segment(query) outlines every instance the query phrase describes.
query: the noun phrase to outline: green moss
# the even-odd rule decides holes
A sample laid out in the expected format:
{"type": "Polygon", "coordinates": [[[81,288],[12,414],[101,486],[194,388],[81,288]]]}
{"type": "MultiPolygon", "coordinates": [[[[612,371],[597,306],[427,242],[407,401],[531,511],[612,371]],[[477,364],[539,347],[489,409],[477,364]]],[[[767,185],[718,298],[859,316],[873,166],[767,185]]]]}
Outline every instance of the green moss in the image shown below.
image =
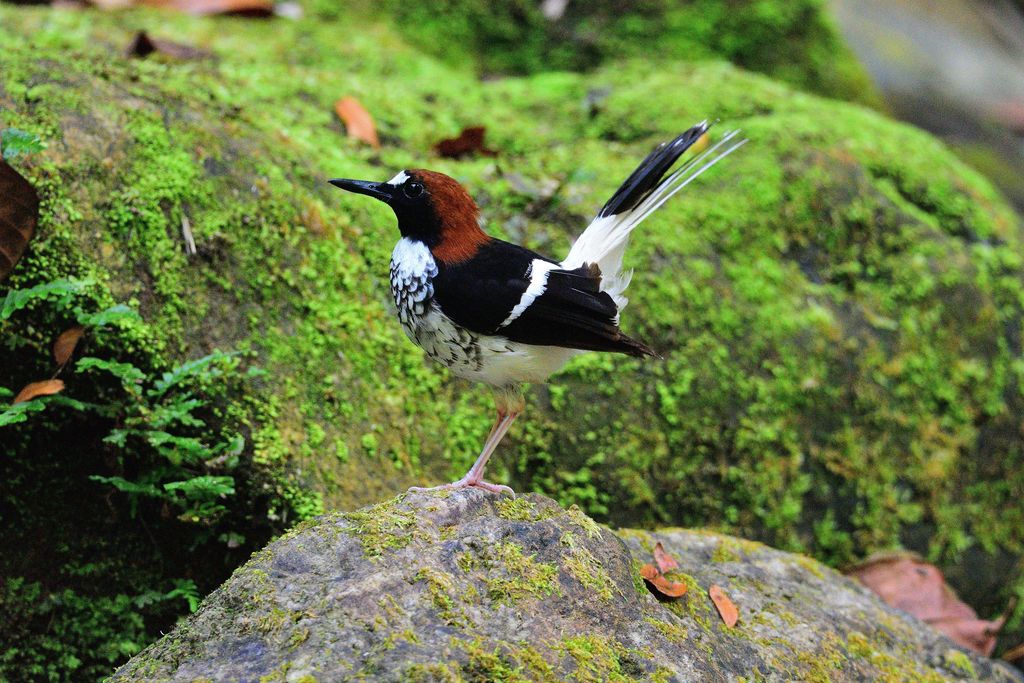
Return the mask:
{"type": "Polygon", "coordinates": [[[352,526],[352,531],[361,544],[367,557],[378,557],[389,551],[407,546],[412,540],[416,532],[416,519],[414,513],[398,508],[402,500],[401,496],[360,511],[342,515],[352,526]]]}
{"type": "Polygon", "coordinates": [[[944,663],[959,675],[967,677],[969,679],[976,678],[977,674],[973,663],[970,658],[962,651],[951,648],[944,653],[943,658],[944,663]]]}
{"type": "Polygon", "coordinates": [[[487,546],[479,550],[463,552],[456,560],[459,567],[465,572],[483,571],[482,577],[489,599],[496,602],[516,602],[528,598],[536,599],[555,594],[560,592],[557,583],[558,570],[555,564],[536,561],[533,556],[524,556],[520,546],[510,541],[502,541],[487,546]]]}
{"type": "Polygon", "coordinates": [[[796,653],[795,660],[801,664],[801,670],[808,683],[830,683],[837,677],[837,672],[842,670],[845,659],[845,653],[842,649],[838,640],[834,634],[827,633],[821,640],[817,649],[813,651],[796,653]]]}
{"type": "Polygon", "coordinates": [[[646,617],[645,621],[655,627],[667,641],[679,644],[686,642],[688,635],[688,630],[682,626],[672,622],[654,618],[646,617]]]}
{"type": "Polygon", "coordinates": [[[457,670],[453,668],[453,664],[443,663],[433,663],[431,664],[414,664],[404,671],[402,679],[403,683],[463,683],[464,680],[457,670]]]}
{"type": "Polygon", "coordinates": [[[539,515],[535,504],[524,497],[517,497],[515,498],[504,498],[496,504],[499,516],[505,519],[519,521],[536,521],[542,518],[539,515]]]}
{"type": "Polygon", "coordinates": [[[554,646],[556,650],[570,656],[576,668],[569,674],[568,680],[578,681],[582,683],[602,681],[621,683],[632,681],[648,680],[638,662],[640,655],[637,651],[626,648],[620,643],[605,636],[581,635],[564,639],[554,646]]]}
{"type": "Polygon", "coordinates": [[[467,661],[460,667],[461,680],[468,682],[488,683],[492,681],[500,683],[525,683],[529,681],[546,681],[555,679],[555,674],[550,664],[533,648],[525,644],[504,643],[500,644],[490,643],[478,638],[472,641],[456,640],[452,643],[467,655],[467,661]]]}
{"type": "Polygon", "coordinates": [[[580,528],[587,534],[588,538],[593,538],[599,535],[601,529],[600,525],[584,513],[576,504],[569,506],[565,513],[569,518],[572,523],[580,528]]]}
{"type": "Polygon", "coordinates": [[[714,608],[706,597],[706,591],[702,589],[698,581],[692,576],[675,570],[669,575],[672,580],[687,585],[687,591],[680,599],[672,601],[666,604],[670,610],[679,616],[685,617],[692,621],[701,631],[708,631],[712,629],[717,619],[712,613],[714,608]]]}
{"type": "Polygon", "coordinates": [[[825,572],[823,566],[817,561],[803,555],[796,554],[793,558],[796,563],[804,569],[818,578],[824,580],[825,578],[825,572]]]}
{"type": "Polygon", "coordinates": [[[563,561],[563,567],[592,594],[605,601],[610,601],[613,597],[613,588],[618,594],[622,594],[602,565],[587,548],[578,544],[572,532],[565,532],[560,539],[561,544],[570,550],[563,561]]]}
{"type": "Polygon", "coordinates": [[[868,658],[872,656],[875,651],[866,637],[861,633],[852,630],[847,636],[847,648],[851,655],[863,658],[868,658]]]}
{"type": "Polygon", "coordinates": [[[742,560],[743,556],[740,551],[739,545],[724,538],[716,545],[711,558],[712,562],[737,562],[742,560]]]}
{"type": "Polygon", "coordinates": [[[650,592],[647,588],[644,580],[641,575],[642,563],[634,558],[631,558],[631,570],[630,574],[632,579],[634,590],[637,596],[643,599],[649,596],[650,592]]]}
{"type": "Polygon", "coordinates": [[[479,640],[473,645],[467,648],[468,661],[463,665],[461,670],[463,676],[467,682],[486,683],[493,681],[504,683],[524,683],[528,680],[521,675],[508,659],[491,649],[483,649],[479,640]]]}
{"type": "Polygon", "coordinates": [[[579,6],[571,4],[557,21],[543,16],[538,5],[520,0],[502,3],[479,0],[455,0],[447,5],[442,19],[430,2],[390,2],[391,11],[401,19],[396,25],[412,43],[456,63],[475,61],[484,71],[517,72],[588,69],[610,59],[639,56],[649,59],[696,59],[723,58],[811,90],[832,96],[874,103],[879,102],[862,67],[842,41],[820,0],[740,2],[730,5],[710,0],[682,3],[596,0],[579,6]]]}
{"type": "MultiPolygon", "coordinates": [[[[462,628],[472,627],[473,623],[460,606],[453,595],[454,587],[451,577],[438,571],[426,567],[419,569],[414,580],[427,582],[429,595],[443,622],[451,626],[462,628]]],[[[472,598],[468,591],[464,591],[460,597],[463,601],[472,598]]]]}

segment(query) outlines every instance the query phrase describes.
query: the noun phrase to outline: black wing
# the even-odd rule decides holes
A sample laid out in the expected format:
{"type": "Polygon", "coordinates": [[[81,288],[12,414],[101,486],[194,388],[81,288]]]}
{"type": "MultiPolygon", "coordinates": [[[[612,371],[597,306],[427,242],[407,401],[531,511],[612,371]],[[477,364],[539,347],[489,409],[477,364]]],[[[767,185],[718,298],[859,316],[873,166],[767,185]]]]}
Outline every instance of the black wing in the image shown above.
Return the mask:
{"type": "Polygon", "coordinates": [[[620,352],[635,356],[656,355],[647,345],[622,333],[615,320],[618,310],[612,298],[606,293],[599,290],[601,275],[598,266],[589,264],[574,270],[552,270],[548,274],[545,290],[516,318],[507,325],[499,328],[497,333],[516,341],[537,345],[547,345],[598,351],[620,352]]]}
{"type": "Polygon", "coordinates": [[[453,265],[438,264],[439,272],[434,281],[435,298],[445,314],[459,325],[480,334],[499,335],[521,343],[624,353],[636,356],[655,355],[646,345],[623,334],[615,322],[617,307],[609,295],[600,291],[601,275],[596,265],[586,265],[575,270],[553,269],[548,271],[544,290],[516,318],[504,324],[530,286],[534,260],[556,263],[522,247],[495,240],[482,248],[469,262],[453,265]]]}

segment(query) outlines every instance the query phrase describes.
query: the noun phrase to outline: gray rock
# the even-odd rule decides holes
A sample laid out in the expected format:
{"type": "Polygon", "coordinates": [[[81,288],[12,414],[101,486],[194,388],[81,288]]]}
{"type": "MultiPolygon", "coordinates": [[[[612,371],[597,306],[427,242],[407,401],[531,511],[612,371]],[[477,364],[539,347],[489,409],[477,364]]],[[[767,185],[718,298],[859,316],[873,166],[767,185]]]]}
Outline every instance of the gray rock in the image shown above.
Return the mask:
{"type": "Polygon", "coordinates": [[[547,498],[531,494],[514,499],[471,489],[449,494],[412,493],[355,513],[332,513],[301,525],[261,551],[204,601],[198,611],[115,673],[112,681],[287,681],[293,683],[349,681],[734,681],[961,680],[1022,681],[1008,666],[965,652],[922,622],[886,606],[863,587],[812,560],[739,539],[689,530],[613,532],[596,524],[576,508],[564,510],[547,498]],[[681,565],[675,579],[690,586],[679,600],[660,602],[647,589],[638,572],[659,539],[681,565]],[[731,630],[721,621],[706,592],[712,584],[722,587],[739,608],[739,621],[731,630]]]}

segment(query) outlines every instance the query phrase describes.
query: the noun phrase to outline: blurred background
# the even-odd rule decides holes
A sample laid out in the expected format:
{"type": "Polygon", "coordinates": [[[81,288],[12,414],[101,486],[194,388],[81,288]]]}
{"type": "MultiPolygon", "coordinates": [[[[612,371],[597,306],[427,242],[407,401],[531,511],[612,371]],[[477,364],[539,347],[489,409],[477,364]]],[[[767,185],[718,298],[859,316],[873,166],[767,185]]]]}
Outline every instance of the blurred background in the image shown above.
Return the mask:
{"type": "Polygon", "coordinates": [[[843,35],[869,73],[893,115],[935,133],[950,144],[960,156],[993,179],[1019,211],[1024,207],[1024,169],[1021,165],[1024,125],[1024,21],[1021,3],[1010,0],[933,2],[923,1],[896,2],[835,0],[829,6],[843,35]]]}

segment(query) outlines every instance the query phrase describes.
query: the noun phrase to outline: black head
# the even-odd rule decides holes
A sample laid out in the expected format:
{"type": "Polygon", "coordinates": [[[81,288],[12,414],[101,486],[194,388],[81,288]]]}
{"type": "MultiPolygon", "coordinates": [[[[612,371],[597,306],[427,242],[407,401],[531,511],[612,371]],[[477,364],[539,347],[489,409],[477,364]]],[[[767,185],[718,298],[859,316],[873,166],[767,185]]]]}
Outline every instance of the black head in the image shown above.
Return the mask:
{"type": "Polygon", "coordinates": [[[378,182],[344,179],[331,179],[330,183],[345,190],[373,197],[389,205],[395,212],[402,236],[415,236],[425,238],[440,232],[440,219],[431,200],[431,195],[424,180],[414,171],[402,171],[389,181],[378,182]]]}
{"type": "Polygon", "coordinates": [[[466,190],[456,181],[445,174],[421,169],[403,170],[386,183],[333,178],[330,183],[345,190],[373,197],[391,206],[397,217],[401,235],[422,241],[435,251],[435,255],[444,258],[445,253],[462,258],[469,248],[463,245],[475,245],[486,238],[477,222],[478,208],[466,190]]]}

